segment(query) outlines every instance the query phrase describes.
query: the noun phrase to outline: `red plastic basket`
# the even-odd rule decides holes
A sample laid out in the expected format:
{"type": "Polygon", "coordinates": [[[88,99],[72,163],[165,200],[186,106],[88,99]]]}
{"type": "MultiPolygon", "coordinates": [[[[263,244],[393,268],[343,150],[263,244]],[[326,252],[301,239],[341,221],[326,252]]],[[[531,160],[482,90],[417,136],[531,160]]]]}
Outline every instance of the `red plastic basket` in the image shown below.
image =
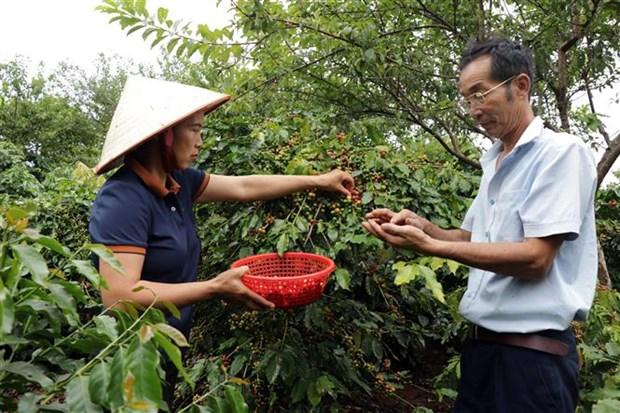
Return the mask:
{"type": "Polygon", "coordinates": [[[337,268],[330,258],[315,254],[300,252],[287,252],[281,257],[276,253],[268,253],[245,257],[232,263],[231,268],[236,268],[247,265],[250,269],[241,278],[243,283],[249,288],[273,303],[280,308],[291,308],[306,305],[319,299],[329,276],[337,268]]]}

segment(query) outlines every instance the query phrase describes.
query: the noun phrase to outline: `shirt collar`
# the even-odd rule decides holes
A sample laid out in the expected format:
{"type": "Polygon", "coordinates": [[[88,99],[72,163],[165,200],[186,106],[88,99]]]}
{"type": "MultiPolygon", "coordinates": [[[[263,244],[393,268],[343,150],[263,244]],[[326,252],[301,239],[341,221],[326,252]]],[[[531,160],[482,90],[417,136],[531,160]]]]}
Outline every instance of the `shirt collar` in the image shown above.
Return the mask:
{"type": "MultiPolygon", "coordinates": [[[[537,115],[530,123],[517,142],[511,153],[512,153],[519,147],[531,142],[538,137],[541,136],[544,128],[544,121],[537,115]]],[[[498,138],[488,151],[483,156],[481,159],[481,163],[484,171],[488,167],[495,168],[495,160],[502,149],[503,143],[498,138]]]]}
{"type": "Polygon", "coordinates": [[[162,185],[160,181],[155,178],[139,161],[134,158],[131,158],[126,161],[127,166],[137,175],[148,188],[161,198],[163,198],[170,194],[177,194],[181,187],[173,178],[170,174],[167,175],[166,180],[166,186],[162,185]]]}

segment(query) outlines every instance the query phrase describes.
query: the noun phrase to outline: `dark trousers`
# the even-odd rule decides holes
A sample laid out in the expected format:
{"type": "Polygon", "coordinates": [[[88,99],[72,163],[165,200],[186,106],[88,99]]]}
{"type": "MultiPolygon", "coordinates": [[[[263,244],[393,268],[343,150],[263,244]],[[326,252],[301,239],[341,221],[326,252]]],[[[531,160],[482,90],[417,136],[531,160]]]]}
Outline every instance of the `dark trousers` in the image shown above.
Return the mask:
{"type": "MultiPolygon", "coordinates": [[[[167,412],[174,413],[176,411],[176,407],[174,404],[174,394],[176,386],[180,379],[180,376],[176,367],[170,359],[164,354],[162,354],[161,364],[165,373],[165,379],[162,385],[162,396],[167,405],[169,410],[167,412]]],[[[186,348],[181,348],[181,359],[184,360],[186,353],[186,348]]],[[[160,409],[160,412],[166,412],[166,411],[160,409]]]]}
{"type": "Polygon", "coordinates": [[[573,332],[569,329],[564,331],[545,331],[540,334],[565,342],[569,347],[569,354],[565,356],[554,355],[534,350],[502,344],[471,339],[466,344],[461,357],[461,377],[458,394],[454,409],[455,413],[483,412],[502,413],[526,413],[533,412],[574,413],[578,402],[578,375],[579,365],[573,332]]]}
{"type": "MultiPolygon", "coordinates": [[[[162,393],[163,399],[166,403],[168,407],[170,413],[174,413],[176,409],[173,402],[174,400],[174,393],[176,385],[178,381],[178,371],[176,367],[166,356],[162,361],[163,363],[165,374],[165,382],[162,383],[162,393]]],[[[164,412],[161,409],[160,412],[164,412]]]]}

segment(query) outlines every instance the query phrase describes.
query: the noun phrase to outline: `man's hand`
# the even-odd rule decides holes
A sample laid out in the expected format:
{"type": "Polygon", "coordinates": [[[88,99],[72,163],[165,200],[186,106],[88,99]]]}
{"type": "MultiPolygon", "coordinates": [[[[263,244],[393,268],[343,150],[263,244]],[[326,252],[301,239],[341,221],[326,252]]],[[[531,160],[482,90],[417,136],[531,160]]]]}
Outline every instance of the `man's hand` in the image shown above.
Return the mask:
{"type": "Polygon", "coordinates": [[[318,176],[317,179],[319,189],[327,191],[338,192],[348,197],[352,195],[352,191],[354,187],[354,180],[350,174],[339,169],[335,169],[327,173],[318,176]]]}
{"type": "Polygon", "coordinates": [[[423,231],[429,222],[411,211],[405,210],[396,213],[388,209],[376,209],[366,215],[366,220],[362,224],[367,231],[396,247],[409,248],[424,253],[428,253],[432,249],[434,240],[427,234],[423,231]]]}
{"type": "Polygon", "coordinates": [[[222,297],[226,301],[240,303],[253,310],[258,309],[274,308],[274,304],[262,297],[245,286],[241,280],[241,276],[249,270],[249,267],[244,266],[220,273],[213,281],[216,283],[218,295],[222,297]]]}
{"type": "Polygon", "coordinates": [[[387,223],[391,222],[393,217],[397,215],[397,214],[389,209],[385,208],[379,208],[370,212],[365,215],[366,220],[372,220],[378,223],[378,224],[387,223]]]}
{"type": "Polygon", "coordinates": [[[403,210],[394,215],[390,221],[390,223],[398,225],[410,225],[416,227],[420,229],[424,232],[430,235],[429,231],[432,226],[432,223],[426,219],[407,209],[403,209],[403,210]]]}

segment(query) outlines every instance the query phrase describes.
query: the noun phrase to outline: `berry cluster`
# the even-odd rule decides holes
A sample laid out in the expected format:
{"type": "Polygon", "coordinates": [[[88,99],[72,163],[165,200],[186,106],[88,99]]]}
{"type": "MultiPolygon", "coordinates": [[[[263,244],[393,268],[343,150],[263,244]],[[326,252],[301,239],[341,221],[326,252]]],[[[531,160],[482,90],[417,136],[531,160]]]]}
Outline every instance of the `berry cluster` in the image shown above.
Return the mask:
{"type": "Polygon", "coordinates": [[[361,195],[357,189],[353,187],[350,191],[351,195],[347,196],[347,200],[357,206],[361,205],[361,195]]]}

